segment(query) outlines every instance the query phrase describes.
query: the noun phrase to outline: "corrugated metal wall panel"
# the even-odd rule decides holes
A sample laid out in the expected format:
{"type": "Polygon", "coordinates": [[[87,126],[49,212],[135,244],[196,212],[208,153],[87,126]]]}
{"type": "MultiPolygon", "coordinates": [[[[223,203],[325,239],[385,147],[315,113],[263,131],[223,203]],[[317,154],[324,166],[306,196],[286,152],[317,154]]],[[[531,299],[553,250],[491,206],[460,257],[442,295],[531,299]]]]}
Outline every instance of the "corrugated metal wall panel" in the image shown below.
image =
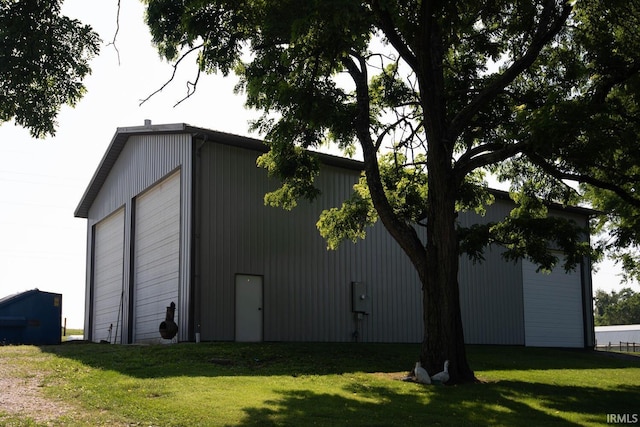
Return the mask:
{"type": "Polygon", "coordinates": [[[136,196],[174,170],[180,167],[189,166],[191,155],[191,136],[187,134],[161,134],[157,135],[138,135],[130,137],[89,211],[89,221],[95,221],[108,215],[124,203],[129,201],[136,196]]]}
{"type": "MultiPolygon", "coordinates": [[[[207,143],[201,151],[202,178],[201,208],[199,213],[202,241],[199,247],[202,284],[202,316],[203,339],[233,340],[233,278],[235,273],[263,275],[264,279],[265,340],[281,341],[349,341],[357,329],[360,340],[372,342],[420,342],[422,335],[422,296],[420,283],[406,256],[380,224],[368,231],[367,239],[356,244],[346,243],[336,252],[328,251],[314,224],[323,208],[338,206],[351,192],[358,175],[355,171],[326,167],[318,179],[318,186],[326,191],[312,205],[303,200],[293,212],[263,206],[263,194],[276,187],[255,164],[258,153],[228,146],[207,143]],[[358,321],[351,311],[351,281],[365,282],[372,301],[372,312],[358,321]],[[218,236],[207,240],[208,235],[218,236]]],[[[524,332],[521,263],[505,263],[497,247],[486,252],[486,263],[474,264],[465,257],[461,259],[459,280],[466,340],[471,343],[524,344],[524,332]]],[[[460,214],[460,222],[467,225],[476,222],[501,220],[514,206],[508,201],[498,199],[484,217],[466,213],[460,214]]]]}
{"type": "MultiPolygon", "coordinates": [[[[131,262],[132,201],[135,197],[170,173],[180,168],[183,175],[189,179],[181,179],[181,236],[191,236],[191,228],[192,178],[192,138],[190,134],[168,134],[133,135],[129,138],[88,212],[88,229],[123,205],[126,211],[124,275],[125,305],[123,324],[125,329],[130,331],[133,326],[130,318],[131,262]]],[[[180,250],[181,263],[180,284],[180,305],[177,309],[177,313],[188,313],[190,301],[191,251],[189,247],[190,238],[183,238],[181,245],[187,245],[180,250]]],[[[181,337],[188,337],[189,329],[188,316],[180,316],[179,333],[181,337]]],[[[88,288],[91,281],[90,272],[88,272],[87,283],[88,288]]],[[[93,245],[89,234],[88,249],[93,245]]],[[[86,310],[87,320],[91,310],[86,310]]]]}
{"type": "Polygon", "coordinates": [[[490,248],[484,253],[485,259],[482,263],[474,264],[464,257],[460,265],[459,277],[460,287],[460,295],[465,341],[470,344],[495,344],[524,345],[521,262],[514,263],[506,263],[502,257],[500,248],[490,248]]]}
{"type": "Polygon", "coordinates": [[[318,186],[326,190],[313,204],[303,201],[291,212],[264,206],[264,193],[277,187],[255,163],[258,153],[247,150],[211,143],[203,146],[200,152],[198,233],[201,237],[199,247],[200,282],[202,339],[234,340],[233,278],[236,273],[264,276],[264,339],[270,341],[351,341],[355,330],[359,328],[359,339],[366,341],[418,342],[422,335],[420,284],[416,275],[397,245],[380,225],[371,230],[366,240],[355,245],[348,242],[337,251],[328,251],[315,225],[322,209],[338,205],[351,194],[352,187],[358,178],[358,172],[328,167],[319,177],[318,186]],[[372,299],[373,308],[371,313],[358,322],[351,310],[351,281],[365,282],[372,299]]]}
{"type": "MultiPolygon", "coordinates": [[[[522,262],[511,263],[505,262],[501,255],[503,251],[500,247],[490,247],[484,253],[485,261],[475,264],[464,255],[461,259],[459,272],[460,296],[465,342],[470,343],[520,345],[524,345],[524,320],[522,286],[522,262]]],[[[484,217],[473,213],[460,213],[459,220],[461,226],[499,221],[506,217],[513,208],[513,204],[505,200],[497,199],[484,217]]]]}

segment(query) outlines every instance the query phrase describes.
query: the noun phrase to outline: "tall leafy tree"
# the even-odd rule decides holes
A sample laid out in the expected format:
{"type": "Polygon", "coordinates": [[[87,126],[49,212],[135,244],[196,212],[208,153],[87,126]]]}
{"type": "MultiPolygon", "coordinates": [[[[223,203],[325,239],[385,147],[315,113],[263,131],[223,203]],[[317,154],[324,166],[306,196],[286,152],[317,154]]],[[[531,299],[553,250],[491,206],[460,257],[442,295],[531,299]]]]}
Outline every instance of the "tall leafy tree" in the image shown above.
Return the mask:
{"type": "Polygon", "coordinates": [[[640,323],[640,293],[636,293],[630,288],[624,288],[617,292],[613,291],[609,294],[601,290],[596,291],[595,299],[595,321],[596,325],[617,325],[636,324],[640,323]]]}
{"type": "Polygon", "coordinates": [[[0,0],[0,123],[14,119],[17,125],[27,128],[34,137],[42,137],[55,134],[56,118],[62,105],[75,105],[85,92],[82,80],[90,71],[89,60],[98,53],[100,40],[97,34],[88,26],[62,15],[60,10],[61,0],[0,0]]]}
{"type": "Polygon", "coordinates": [[[308,149],[332,142],[350,154],[358,149],[364,160],[364,173],[349,201],[324,213],[317,225],[332,247],[365,236],[366,227],[380,220],[409,257],[422,283],[425,328],[420,360],[432,375],[449,358],[452,382],[474,381],[465,353],[457,277],[460,252],[479,260],[487,244],[503,244],[507,259],[527,257],[547,269],[560,261],[547,249],[553,245],[565,251],[564,267],[571,270],[589,250],[581,227],[561,218],[548,218],[545,201],[578,202],[588,188],[602,188],[618,197],[636,199],[632,191],[604,169],[625,164],[624,156],[635,149],[635,128],[621,129],[636,113],[638,69],[637,31],[625,32],[627,23],[615,16],[638,18],[637,2],[538,0],[501,1],[387,0],[262,0],[147,0],[147,23],[161,54],[175,62],[196,51],[199,71],[239,74],[248,106],[265,112],[253,127],[264,133],[271,150],[259,159],[260,165],[282,181],[282,187],[265,197],[267,203],[292,209],[300,198],[312,199],[319,193],[312,183],[320,168],[308,149]],[[487,171],[512,182],[517,207],[505,221],[463,229],[456,221],[458,211],[472,208],[479,212],[492,201],[484,179],[487,171]],[[568,182],[583,183],[586,187],[579,191],[568,182]]]}
{"type": "MultiPolygon", "coordinates": [[[[595,230],[605,236],[598,244],[598,248],[612,257],[622,265],[625,280],[640,279],[640,253],[637,248],[640,237],[640,146],[637,139],[640,134],[640,37],[635,29],[640,25],[640,2],[611,2],[599,1],[578,2],[573,16],[568,24],[574,26],[569,33],[572,41],[552,51],[559,58],[535,69],[552,85],[559,86],[556,75],[559,69],[565,77],[573,77],[564,81],[569,85],[559,100],[555,100],[524,119],[531,125],[522,129],[540,136],[550,150],[537,156],[527,155],[544,173],[561,180],[569,180],[581,183],[581,195],[594,208],[607,214],[596,217],[595,230]]],[[[521,174],[523,168],[513,168],[505,177],[520,182],[531,177],[527,174],[521,174]]]]}

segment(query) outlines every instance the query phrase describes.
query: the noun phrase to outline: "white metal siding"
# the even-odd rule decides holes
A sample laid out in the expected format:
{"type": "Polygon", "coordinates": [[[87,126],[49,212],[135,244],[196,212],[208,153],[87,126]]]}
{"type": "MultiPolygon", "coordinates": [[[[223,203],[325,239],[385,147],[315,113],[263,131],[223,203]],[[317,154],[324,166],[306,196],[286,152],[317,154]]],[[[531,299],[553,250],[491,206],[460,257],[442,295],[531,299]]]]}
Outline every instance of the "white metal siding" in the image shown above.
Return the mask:
{"type": "MultiPolygon", "coordinates": [[[[177,172],[137,198],[135,214],[135,236],[134,245],[135,251],[134,266],[135,270],[134,285],[134,319],[134,342],[155,341],[159,339],[158,326],[165,318],[167,306],[174,301],[179,308],[180,248],[180,173],[177,172]]],[[[175,319],[177,324],[180,313],[178,312],[175,319]]]]}
{"type": "Polygon", "coordinates": [[[584,340],[581,281],[579,272],[572,272],[566,273],[561,265],[557,265],[551,273],[536,272],[537,265],[525,260],[523,264],[523,292],[525,327],[525,342],[526,346],[551,347],[584,347],[584,340]]]}
{"type": "MultiPolygon", "coordinates": [[[[181,236],[187,236],[180,241],[184,247],[179,250],[182,266],[190,266],[191,262],[190,240],[191,232],[191,208],[192,138],[189,133],[134,135],[129,137],[117,160],[110,171],[88,211],[88,229],[91,230],[95,224],[120,207],[125,205],[124,248],[124,302],[123,325],[125,333],[125,342],[133,332],[133,323],[129,316],[132,311],[132,304],[129,300],[132,268],[131,263],[134,255],[131,250],[133,223],[133,200],[140,194],[173,171],[179,168],[185,179],[181,179],[181,219],[181,236]]],[[[182,268],[179,282],[181,299],[176,312],[183,313],[188,312],[191,281],[189,268],[182,268]]],[[[188,339],[189,321],[188,316],[182,316],[178,322],[179,336],[183,339],[188,339]]],[[[87,295],[90,295],[91,277],[87,268],[87,295]]],[[[87,249],[92,249],[91,233],[88,233],[87,249]]],[[[88,259],[94,256],[88,250],[88,259]]],[[[86,313],[88,317],[89,310],[87,305],[86,313]]]]}
{"type": "Polygon", "coordinates": [[[598,326],[595,327],[595,335],[598,346],[611,344],[614,345],[619,345],[620,342],[640,343],[640,325],[637,324],[633,325],[620,325],[598,326]]]}
{"type": "Polygon", "coordinates": [[[113,325],[111,343],[115,339],[116,329],[118,334],[118,342],[120,342],[122,321],[121,303],[123,284],[124,225],[124,207],[95,225],[95,230],[93,280],[93,293],[92,327],[91,336],[93,341],[109,340],[109,327],[113,325]]]}

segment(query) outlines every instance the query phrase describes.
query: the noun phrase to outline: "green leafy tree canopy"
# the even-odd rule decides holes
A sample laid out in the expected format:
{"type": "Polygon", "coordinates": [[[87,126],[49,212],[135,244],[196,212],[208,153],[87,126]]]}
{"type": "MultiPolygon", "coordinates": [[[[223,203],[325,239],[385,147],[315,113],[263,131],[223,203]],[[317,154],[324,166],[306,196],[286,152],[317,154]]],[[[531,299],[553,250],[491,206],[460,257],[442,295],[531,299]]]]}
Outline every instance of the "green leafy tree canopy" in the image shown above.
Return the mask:
{"type": "Polygon", "coordinates": [[[597,326],[615,325],[640,324],[640,293],[635,292],[630,288],[624,288],[617,292],[612,290],[610,294],[600,290],[596,291],[595,300],[595,322],[597,326]]]}
{"type": "Polygon", "coordinates": [[[100,40],[97,34],[88,26],[62,15],[60,10],[61,0],[0,0],[0,123],[14,120],[16,124],[27,128],[34,137],[42,137],[55,134],[56,118],[62,104],[74,106],[85,93],[85,88],[82,83],[83,78],[90,73],[89,61],[98,53],[100,40]]]}

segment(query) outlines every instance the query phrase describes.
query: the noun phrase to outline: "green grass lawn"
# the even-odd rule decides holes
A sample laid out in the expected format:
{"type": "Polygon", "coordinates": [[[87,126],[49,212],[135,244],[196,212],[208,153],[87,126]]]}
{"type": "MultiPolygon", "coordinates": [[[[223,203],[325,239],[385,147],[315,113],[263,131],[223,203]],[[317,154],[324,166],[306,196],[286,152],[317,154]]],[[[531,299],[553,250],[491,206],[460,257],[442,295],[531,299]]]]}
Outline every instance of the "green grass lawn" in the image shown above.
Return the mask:
{"type": "MultiPolygon", "coordinates": [[[[35,347],[0,347],[0,364],[10,364],[14,375],[27,375],[35,368],[41,373],[41,390],[46,396],[72,404],[77,409],[52,421],[48,425],[215,426],[246,425],[388,426],[461,425],[476,426],[605,425],[609,414],[640,414],[640,358],[607,356],[596,352],[492,346],[469,346],[468,351],[471,364],[482,383],[459,386],[426,386],[399,381],[415,363],[419,346],[402,344],[287,344],[189,343],[166,346],[127,346],[70,343],[57,346],[35,347]]],[[[0,406],[0,425],[38,425],[26,415],[7,414],[0,406]]]]}

